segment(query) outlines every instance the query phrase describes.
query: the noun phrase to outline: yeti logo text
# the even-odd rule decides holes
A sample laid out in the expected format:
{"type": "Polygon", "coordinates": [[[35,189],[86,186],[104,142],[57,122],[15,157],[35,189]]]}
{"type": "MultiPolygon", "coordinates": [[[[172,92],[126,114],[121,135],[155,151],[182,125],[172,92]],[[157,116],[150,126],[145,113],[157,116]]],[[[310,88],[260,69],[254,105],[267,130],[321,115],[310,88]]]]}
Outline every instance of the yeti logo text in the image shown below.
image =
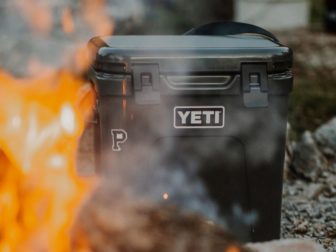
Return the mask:
{"type": "Polygon", "coordinates": [[[224,124],[225,108],[222,106],[178,106],[174,108],[174,127],[177,128],[223,128],[224,124]]]}
{"type": "Polygon", "coordinates": [[[121,129],[113,129],[111,130],[112,138],[112,150],[117,152],[122,150],[121,149],[120,144],[125,143],[127,139],[127,132],[125,130],[121,129]]]}

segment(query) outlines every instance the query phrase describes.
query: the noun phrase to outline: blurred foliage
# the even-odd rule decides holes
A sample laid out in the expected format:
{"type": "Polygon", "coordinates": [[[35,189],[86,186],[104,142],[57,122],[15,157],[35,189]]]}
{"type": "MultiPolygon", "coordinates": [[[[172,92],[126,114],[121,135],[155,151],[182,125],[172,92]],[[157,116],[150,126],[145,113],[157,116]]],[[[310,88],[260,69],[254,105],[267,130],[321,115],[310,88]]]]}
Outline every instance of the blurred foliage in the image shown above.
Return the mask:
{"type": "Polygon", "coordinates": [[[294,65],[293,70],[295,78],[293,91],[290,96],[289,107],[289,120],[293,129],[292,137],[297,140],[305,130],[313,131],[322,124],[336,116],[336,36],[319,31],[315,31],[300,29],[291,35],[287,33],[280,34],[280,40],[294,51],[294,65]]]}
{"type": "Polygon", "coordinates": [[[298,79],[295,83],[294,88],[289,101],[289,121],[292,127],[292,137],[297,140],[305,130],[314,130],[323,123],[327,121],[336,115],[336,85],[335,81],[315,78],[317,79],[298,79]]]}
{"type": "Polygon", "coordinates": [[[310,17],[313,30],[314,29],[320,29],[323,27],[325,15],[325,0],[310,0],[311,2],[311,10],[310,17]]]}

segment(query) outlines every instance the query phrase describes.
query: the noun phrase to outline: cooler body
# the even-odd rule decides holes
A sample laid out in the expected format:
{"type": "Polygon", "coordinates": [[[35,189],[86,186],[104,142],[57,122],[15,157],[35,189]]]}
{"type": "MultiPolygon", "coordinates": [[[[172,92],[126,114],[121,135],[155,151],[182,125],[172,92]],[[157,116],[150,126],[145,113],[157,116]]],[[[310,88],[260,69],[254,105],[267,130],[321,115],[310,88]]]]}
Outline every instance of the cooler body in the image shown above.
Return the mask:
{"type": "MultiPolygon", "coordinates": [[[[264,37],[244,35],[230,36],[119,36],[94,38],[89,43],[95,58],[91,73],[91,80],[97,92],[97,109],[98,113],[97,136],[98,159],[97,172],[104,174],[117,167],[142,169],[163,170],[168,173],[180,169],[185,169],[188,175],[201,178],[211,199],[216,203],[223,218],[231,215],[236,206],[243,211],[256,211],[257,219],[253,222],[242,225],[233,218],[228,225],[241,240],[264,241],[279,238],[280,232],[280,223],[283,167],[287,116],[287,99],[292,87],[293,77],[291,72],[292,56],[291,50],[264,37]]],[[[178,198],[179,187],[172,184],[171,188],[162,188],[162,192],[156,193],[173,192],[178,198]]],[[[155,177],[148,176],[148,190],[160,181],[152,181],[155,177]]]]}

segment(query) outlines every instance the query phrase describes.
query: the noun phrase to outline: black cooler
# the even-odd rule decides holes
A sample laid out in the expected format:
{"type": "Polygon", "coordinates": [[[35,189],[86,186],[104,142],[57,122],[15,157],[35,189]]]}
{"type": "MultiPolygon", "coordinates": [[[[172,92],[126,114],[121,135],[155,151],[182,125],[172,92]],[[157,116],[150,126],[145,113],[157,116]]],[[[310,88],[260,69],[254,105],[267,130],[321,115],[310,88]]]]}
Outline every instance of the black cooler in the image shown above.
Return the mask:
{"type": "MultiPolygon", "coordinates": [[[[245,227],[248,236],[244,238],[251,241],[263,241],[279,238],[280,228],[282,181],[287,115],[287,99],[292,88],[293,76],[291,71],[292,61],[292,53],[290,49],[282,45],[269,33],[257,27],[239,24],[239,29],[228,29],[221,32],[198,29],[181,36],[117,36],[93,38],[89,43],[95,58],[90,77],[97,92],[97,109],[98,113],[96,142],[98,151],[97,158],[98,162],[97,171],[103,173],[115,166],[127,167],[136,165],[138,170],[148,167],[155,169],[172,169],[177,166],[187,169],[195,170],[204,183],[210,196],[218,205],[222,216],[230,215],[233,206],[240,206],[244,211],[255,210],[258,216],[257,221],[245,227]]],[[[151,176],[148,176],[148,186],[153,182],[151,176]]]]}

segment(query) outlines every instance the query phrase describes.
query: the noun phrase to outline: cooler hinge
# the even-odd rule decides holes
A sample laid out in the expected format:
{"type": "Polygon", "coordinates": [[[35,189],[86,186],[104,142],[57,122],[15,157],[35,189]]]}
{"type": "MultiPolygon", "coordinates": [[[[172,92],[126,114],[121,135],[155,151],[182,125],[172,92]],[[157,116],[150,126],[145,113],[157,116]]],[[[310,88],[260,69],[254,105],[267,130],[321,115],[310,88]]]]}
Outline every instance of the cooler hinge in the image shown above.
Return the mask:
{"type": "Polygon", "coordinates": [[[133,74],[133,81],[134,86],[135,102],[138,104],[160,104],[160,87],[159,70],[159,66],[155,64],[132,64],[133,74]]]}
{"type": "Polygon", "coordinates": [[[268,91],[268,87],[267,64],[242,64],[242,79],[243,99],[245,107],[250,108],[255,108],[268,107],[269,103],[268,91]]]}

